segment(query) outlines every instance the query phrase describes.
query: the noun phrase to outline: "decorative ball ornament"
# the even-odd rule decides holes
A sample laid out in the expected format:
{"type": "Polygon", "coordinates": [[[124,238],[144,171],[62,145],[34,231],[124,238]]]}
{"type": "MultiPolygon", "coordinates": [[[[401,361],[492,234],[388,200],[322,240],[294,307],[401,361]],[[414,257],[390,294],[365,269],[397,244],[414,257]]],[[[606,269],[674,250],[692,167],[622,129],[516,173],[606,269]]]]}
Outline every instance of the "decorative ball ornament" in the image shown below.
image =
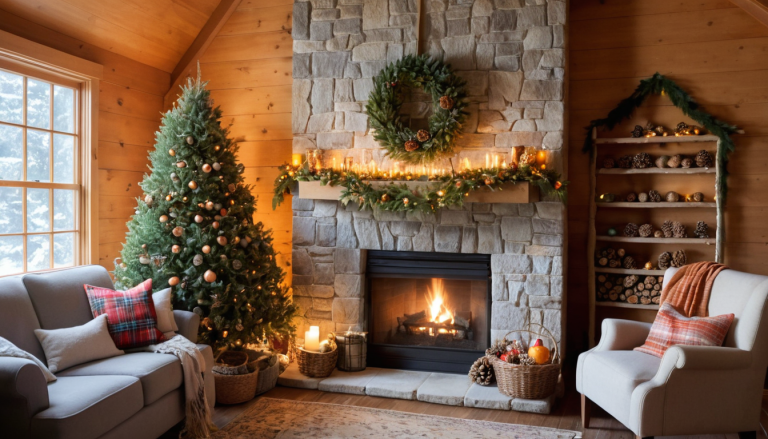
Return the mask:
{"type": "Polygon", "coordinates": [[[216,273],[211,270],[207,270],[204,274],[203,276],[205,281],[211,283],[216,281],[216,273]]]}
{"type": "Polygon", "coordinates": [[[198,266],[202,265],[203,261],[203,256],[199,254],[196,254],[193,258],[193,264],[194,266],[198,266]]]}
{"type": "Polygon", "coordinates": [[[180,253],[181,249],[181,246],[177,245],[173,245],[171,251],[172,249],[172,253],[176,254],[180,253]]]}
{"type": "Polygon", "coordinates": [[[196,190],[198,187],[198,185],[196,181],[192,180],[188,183],[188,187],[193,190],[196,190]]]}
{"type": "Polygon", "coordinates": [[[176,166],[179,168],[185,168],[186,166],[186,162],[182,161],[180,161],[176,163],[176,166]]]}
{"type": "Polygon", "coordinates": [[[215,145],[214,149],[215,151],[219,151],[221,148],[221,146],[219,145],[215,145]]]}
{"type": "Polygon", "coordinates": [[[222,208],[220,211],[220,213],[222,217],[227,215],[227,210],[226,208],[222,208]]]}
{"type": "Polygon", "coordinates": [[[203,172],[208,173],[210,173],[212,169],[211,165],[206,163],[207,164],[203,164],[202,168],[203,172]]]}
{"type": "Polygon", "coordinates": [[[242,267],[242,262],[239,260],[233,260],[232,263],[232,268],[236,270],[240,270],[242,267]]]}
{"type": "Polygon", "coordinates": [[[407,206],[409,204],[410,200],[407,198],[403,198],[402,201],[405,206],[407,206]]]}
{"type": "Polygon", "coordinates": [[[187,136],[186,139],[187,144],[191,145],[194,144],[195,139],[194,138],[194,137],[190,135],[191,136],[187,136]]]}
{"type": "Polygon", "coordinates": [[[239,242],[239,244],[242,248],[246,248],[250,243],[249,241],[245,239],[241,239],[239,242]]]}
{"type": "Polygon", "coordinates": [[[172,196],[170,194],[166,196],[166,201],[170,201],[172,200],[172,196]]]}
{"type": "Polygon", "coordinates": [[[139,262],[144,265],[146,265],[150,264],[151,260],[150,258],[145,255],[141,255],[139,258],[139,262]]]}
{"type": "Polygon", "coordinates": [[[215,222],[211,222],[213,223],[211,224],[214,229],[218,229],[220,225],[218,221],[213,221],[215,222]]]}
{"type": "Polygon", "coordinates": [[[223,246],[227,244],[227,238],[224,236],[221,236],[217,237],[217,242],[218,244],[223,246]]]}
{"type": "Polygon", "coordinates": [[[208,245],[204,245],[201,250],[202,250],[203,253],[206,254],[210,253],[211,249],[212,248],[208,245]]]}
{"type": "Polygon", "coordinates": [[[175,182],[180,180],[179,179],[178,175],[174,172],[173,171],[170,175],[171,179],[175,182]]]}
{"type": "Polygon", "coordinates": [[[167,222],[169,218],[168,217],[167,215],[162,215],[159,217],[159,221],[162,223],[163,223],[167,222]]]}
{"type": "Polygon", "coordinates": [[[141,247],[142,249],[146,249],[147,248],[147,244],[142,244],[141,247]]]}
{"type": "Polygon", "coordinates": [[[381,195],[381,201],[384,202],[390,201],[389,200],[390,198],[388,194],[386,193],[385,193],[381,195]]]}
{"type": "Polygon", "coordinates": [[[211,210],[213,209],[214,205],[214,203],[210,201],[207,201],[205,204],[205,209],[210,211],[211,210]]]}
{"type": "Polygon", "coordinates": [[[656,230],[654,233],[654,237],[657,238],[662,238],[664,237],[664,233],[660,230],[656,230]]]}
{"type": "Polygon", "coordinates": [[[644,268],[646,270],[651,270],[653,269],[653,265],[650,261],[645,263],[644,268]]]}
{"type": "Polygon", "coordinates": [[[231,183],[228,186],[228,187],[229,192],[233,192],[237,189],[236,188],[235,184],[231,183]]]}
{"type": "Polygon", "coordinates": [[[174,149],[169,149],[169,155],[173,157],[174,155],[175,157],[176,153],[174,149]]]}
{"type": "Polygon", "coordinates": [[[171,286],[176,286],[180,281],[179,277],[175,276],[172,277],[168,279],[168,284],[171,286]]]}
{"type": "Polygon", "coordinates": [[[148,194],[147,194],[144,199],[144,201],[146,205],[151,207],[154,201],[152,196],[148,194]]]}
{"type": "Polygon", "coordinates": [[[555,190],[558,190],[562,188],[562,182],[559,181],[555,181],[554,186],[553,186],[555,190]]]}
{"type": "Polygon", "coordinates": [[[647,202],[649,198],[648,194],[644,192],[638,194],[638,201],[641,202],[647,202]]]}
{"type": "Polygon", "coordinates": [[[677,192],[671,191],[667,193],[665,197],[667,202],[678,202],[680,198],[680,196],[677,192]]]}
{"type": "Polygon", "coordinates": [[[618,233],[616,229],[614,228],[609,228],[607,232],[608,236],[617,236],[618,233]]]}
{"type": "Polygon", "coordinates": [[[194,220],[197,223],[202,223],[204,219],[203,216],[199,215],[195,215],[194,220]]]}
{"type": "Polygon", "coordinates": [[[183,232],[183,228],[179,226],[177,226],[172,230],[172,234],[177,237],[178,237],[182,236],[183,232]]]}
{"type": "Polygon", "coordinates": [[[220,163],[216,162],[212,164],[213,169],[217,171],[221,170],[221,166],[220,163]]]}

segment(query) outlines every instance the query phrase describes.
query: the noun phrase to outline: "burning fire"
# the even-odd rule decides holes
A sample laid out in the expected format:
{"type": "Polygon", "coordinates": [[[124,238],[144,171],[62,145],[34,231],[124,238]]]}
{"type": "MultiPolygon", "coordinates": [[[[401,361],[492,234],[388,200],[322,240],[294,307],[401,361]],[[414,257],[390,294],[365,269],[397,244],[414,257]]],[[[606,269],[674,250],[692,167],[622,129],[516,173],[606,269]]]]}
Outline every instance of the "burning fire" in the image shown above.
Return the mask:
{"type": "MultiPolygon", "coordinates": [[[[453,325],[454,321],[454,316],[452,312],[448,310],[444,300],[444,296],[443,279],[432,279],[432,288],[428,289],[427,296],[427,300],[429,304],[429,310],[431,317],[431,322],[438,323],[443,323],[448,322],[453,325]]],[[[438,329],[438,333],[449,333],[448,329],[442,328],[438,329]]],[[[432,332],[432,328],[430,328],[430,332],[432,332]]]]}

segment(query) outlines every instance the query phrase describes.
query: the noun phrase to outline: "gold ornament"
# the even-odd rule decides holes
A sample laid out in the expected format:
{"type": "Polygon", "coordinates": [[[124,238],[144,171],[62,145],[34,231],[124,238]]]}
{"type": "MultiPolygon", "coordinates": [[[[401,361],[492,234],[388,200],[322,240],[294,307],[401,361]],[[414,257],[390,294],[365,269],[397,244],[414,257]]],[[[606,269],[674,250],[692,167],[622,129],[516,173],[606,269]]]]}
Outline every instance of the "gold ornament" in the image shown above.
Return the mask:
{"type": "Polygon", "coordinates": [[[198,183],[193,180],[188,183],[188,187],[193,190],[196,190],[198,187],[198,183]]]}
{"type": "Polygon", "coordinates": [[[382,193],[381,200],[382,202],[386,202],[389,201],[389,195],[385,193],[383,195],[382,193]]]}
{"type": "Polygon", "coordinates": [[[204,219],[201,215],[197,215],[194,217],[194,221],[197,223],[202,223],[204,219]]]}
{"type": "Polygon", "coordinates": [[[170,286],[176,286],[180,281],[179,277],[175,276],[169,278],[168,283],[170,286]]]}
{"type": "Polygon", "coordinates": [[[170,194],[166,196],[166,201],[170,201],[172,200],[172,196],[170,194]]]}
{"type": "Polygon", "coordinates": [[[220,236],[216,238],[218,243],[219,244],[223,246],[227,244],[227,238],[224,236],[220,236]]]}
{"type": "Polygon", "coordinates": [[[146,249],[147,248],[147,244],[143,244],[141,245],[142,249],[146,249]]]}
{"type": "Polygon", "coordinates": [[[183,232],[183,228],[179,226],[177,226],[172,230],[172,234],[177,237],[178,237],[182,236],[183,232]]]}
{"type": "Polygon", "coordinates": [[[174,149],[170,149],[169,151],[169,155],[173,157],[174,155],[175,157],[176,153],[174,149]]]}
{"type": "Polygon", "coordinates": [[[215,282],[217,277],[215,273],[211,270],[207,270],[204,274],[203,276],[205,281],[209,282],[210,283],[215,282]]]}
{"type": "Polygon", "coordinates": [[[206,163],[207,164],[203,164],[202,168],[203,172],[208,173],[210,173],[212,169],[211,165],[206,163]]]}
{"type": "Polygon", "coordinates": [[[169,218],[168,217],[167,215],[162,215],[159,217],[159,221],[162,223],[163,223],[167,222],[169,218]]]}
{"type": "Polygon", "coordinates": [[[179,168],[185,168],[186,166],[186,162],[182,161],[180,161],[176,163],[176,166],[179,168]]]}
{"type": "Polygon", "coordinates": [[[652,270],[653,268],[653,264],[649,261],[650,262],[646,262],[644,266],[645,270],[652,270]]]}
{"type": "Polygon", "coordinates": [[[219,146],[221,145],[216,145],[214,148],[215,151],[219,151],[221,147],[219,146]]]}
{"type": "Polygon", "coordinates": [[[407,206],[409,203],[409,199],[407,198],[403,198],[402,200],[404,205],[407,206]]]}
{"type": "Polygon", "coordinates": [[[172,252],[176,254],[180,253],[181,249],[182,248],[178,245],[173,245],[172,248],[172,252]]]}
{"type": "Polygon", "coordinates": [[[210,253],[211,249],[212,248],[208,245],[204,245],[201,250],[202,250],[203,253],[206,254],[210,253]]]}

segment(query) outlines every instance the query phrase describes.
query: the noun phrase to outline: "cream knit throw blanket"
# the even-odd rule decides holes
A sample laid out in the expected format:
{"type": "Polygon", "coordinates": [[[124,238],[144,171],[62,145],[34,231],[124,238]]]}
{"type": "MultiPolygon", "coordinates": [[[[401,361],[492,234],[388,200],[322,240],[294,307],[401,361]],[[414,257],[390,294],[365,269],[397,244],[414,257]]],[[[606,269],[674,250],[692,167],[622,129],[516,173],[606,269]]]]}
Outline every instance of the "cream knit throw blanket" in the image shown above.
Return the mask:
{"type": "Polygon", "coordinates": [[[17,347],[13,343],[2,337],[0,337],[0,357],[12,357],[26,359],[30,360],[36,363],[39,368],[40,368],[48,383],[56,381],[56,377],[37,357],[17,347]]]}
{"type": "Polygon", "coordinates": [[[210,431],[215,431],[216,427],[211,423],[211,414],[207,402],[205,391],[204,380],[202,374],[202,365],[206,364],[202,353],[198,350],[196,345],[181,335],[177,335],[165,342],[147,347],[147,351],[174,355],[179,358],[183,370],[186,401],[186,416],[185,425],[179,437],[204,438],[210,438],[210,431]]]}

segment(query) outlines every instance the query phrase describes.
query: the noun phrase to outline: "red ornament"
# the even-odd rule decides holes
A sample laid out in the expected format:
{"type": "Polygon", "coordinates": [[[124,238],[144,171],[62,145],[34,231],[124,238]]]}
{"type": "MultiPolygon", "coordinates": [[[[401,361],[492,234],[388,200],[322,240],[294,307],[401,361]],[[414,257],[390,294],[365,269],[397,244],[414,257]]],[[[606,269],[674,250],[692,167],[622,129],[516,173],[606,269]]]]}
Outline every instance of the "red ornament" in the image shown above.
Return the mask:
{"type": "Polygon", "coordinates": [[[562,183],[560,181],[556,181],[554,185],[554,189],[558,190],[562,187],[562,183]]]}
{"type": "Polygon", "coordinates": [[[226,216],[227,214],[227,210],[226,208],[222,208],[220,212],[221,216],[226,216]]]}

